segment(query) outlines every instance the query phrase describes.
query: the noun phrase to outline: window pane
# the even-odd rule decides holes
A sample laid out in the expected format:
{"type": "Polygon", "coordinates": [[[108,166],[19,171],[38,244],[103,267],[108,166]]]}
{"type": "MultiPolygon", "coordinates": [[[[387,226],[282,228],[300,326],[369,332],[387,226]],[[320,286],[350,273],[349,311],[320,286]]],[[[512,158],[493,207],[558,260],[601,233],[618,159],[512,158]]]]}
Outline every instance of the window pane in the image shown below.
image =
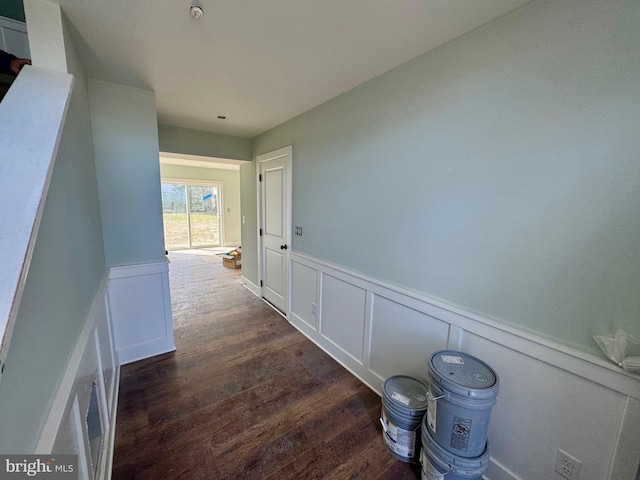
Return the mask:
{"type": "Polygon", "coordinates": [[[216,246],[220,245],[220,240],[218,216],[218,189],[214,186],[189,186],[189,203],[191,223],[191,243],[193,247],[210,246],[216,246]]]}
{"type": "Polygon", "coordinates": [[[167,249],[185,248],[189,248],[188,235],[188,229],[186,207],[186,189],[185,185],[168,184],[161,184],[163,211],[163,216],[165,239],[165,245],[167,249]]]}

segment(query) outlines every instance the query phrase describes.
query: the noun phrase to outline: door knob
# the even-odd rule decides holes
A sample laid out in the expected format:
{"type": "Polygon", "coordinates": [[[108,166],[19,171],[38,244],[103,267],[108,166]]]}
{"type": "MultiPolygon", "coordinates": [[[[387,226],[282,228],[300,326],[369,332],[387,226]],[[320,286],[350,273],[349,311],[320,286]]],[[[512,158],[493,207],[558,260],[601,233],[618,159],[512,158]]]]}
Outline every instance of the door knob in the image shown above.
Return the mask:
{"type": "Polygon", "coordinates": [[[281,245],[281,247],[279,247],[283,250],[286,250],[288,248],[286,244],[285,245],[281,245]]]}

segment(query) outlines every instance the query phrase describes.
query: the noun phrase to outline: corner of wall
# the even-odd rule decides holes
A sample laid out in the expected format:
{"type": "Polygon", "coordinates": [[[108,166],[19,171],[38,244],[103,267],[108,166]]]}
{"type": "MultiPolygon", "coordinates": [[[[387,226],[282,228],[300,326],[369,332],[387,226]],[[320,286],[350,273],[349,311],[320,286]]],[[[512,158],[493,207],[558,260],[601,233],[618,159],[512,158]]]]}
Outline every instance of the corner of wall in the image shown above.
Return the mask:
{"type": "Polygon", "coordinates": [[[48,0],[24,0],[25,14],[29,37],[29,48],[33,65],[53,70],[68,72],[68,67],[65,52],[64,43],[61,6],[48,0]]]}

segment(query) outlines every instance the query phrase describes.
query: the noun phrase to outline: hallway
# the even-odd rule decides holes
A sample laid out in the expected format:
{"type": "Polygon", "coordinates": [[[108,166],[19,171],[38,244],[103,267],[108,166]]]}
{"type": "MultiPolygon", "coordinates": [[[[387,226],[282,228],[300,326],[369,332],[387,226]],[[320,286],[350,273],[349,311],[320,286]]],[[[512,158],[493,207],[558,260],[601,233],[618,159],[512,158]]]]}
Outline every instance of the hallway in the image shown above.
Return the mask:
{"type": "Polygon", "coordinates": [[[224,269],[218,256],[171,252],[170,272],[176,352],[122,366],[112,479],[278,479],[319,478],[340,480],[349,478],[402,480],[419,478],[418,472],[389,455],[382,441],[379,420],[381,402],[378,396],[296,330],[284,319],[240,284],[241,270],[224,269]]]}

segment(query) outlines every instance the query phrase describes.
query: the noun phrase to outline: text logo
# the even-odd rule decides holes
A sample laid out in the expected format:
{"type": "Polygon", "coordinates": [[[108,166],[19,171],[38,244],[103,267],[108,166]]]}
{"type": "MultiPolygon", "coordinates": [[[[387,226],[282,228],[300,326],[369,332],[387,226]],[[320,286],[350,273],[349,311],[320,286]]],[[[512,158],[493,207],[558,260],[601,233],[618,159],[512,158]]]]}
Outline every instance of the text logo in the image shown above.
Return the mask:
{"type": "Polygon", "coordinates": [[[37,479],[60,480],[77,480],[78,476],[78,455],[0,455],[0,480],[37,479]]]}

